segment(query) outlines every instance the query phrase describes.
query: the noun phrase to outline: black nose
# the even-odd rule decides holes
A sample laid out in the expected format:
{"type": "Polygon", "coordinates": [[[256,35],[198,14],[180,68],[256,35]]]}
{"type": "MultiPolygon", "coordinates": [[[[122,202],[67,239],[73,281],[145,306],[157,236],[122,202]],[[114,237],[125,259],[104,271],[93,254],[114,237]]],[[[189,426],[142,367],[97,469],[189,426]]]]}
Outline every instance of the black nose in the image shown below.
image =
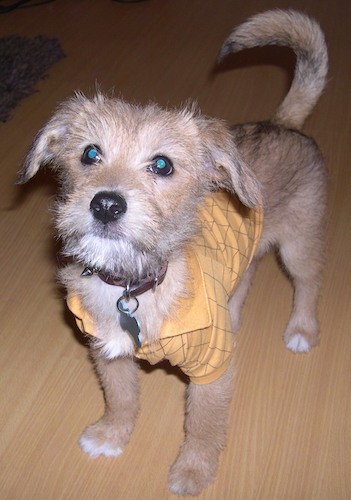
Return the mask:
{"type": "Polygon", "coordinates": [[[92,211],[94,218],[95,218],[106,224],[110,222],[116,221],[120,216],[126,212],[127,208],[127,204],[124,198],[120,195],[114,192],[103,191],[96,194],[92,200],[90,204],[90,210],[92,211]]]}

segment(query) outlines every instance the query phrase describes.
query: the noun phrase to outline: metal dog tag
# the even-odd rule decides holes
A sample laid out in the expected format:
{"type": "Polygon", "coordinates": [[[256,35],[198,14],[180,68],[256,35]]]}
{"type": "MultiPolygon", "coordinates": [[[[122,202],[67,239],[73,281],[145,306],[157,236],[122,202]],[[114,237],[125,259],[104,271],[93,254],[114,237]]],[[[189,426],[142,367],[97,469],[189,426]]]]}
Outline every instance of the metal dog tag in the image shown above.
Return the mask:
{"type": "Polygon", "coordinates": [[[126,304],[124,294],[118,300],[116,305],[120,313],[120,325],[123,330],[128,332],[132,337],[137,347],[141,347],[141,342],[140,337],[141,329],[140,324],[136,317],[132,315],[137,309],[139,305],[138,301],[135,297],[132,299],[136,301],[136,305],[133,310],[129,308],[126,304]]]}

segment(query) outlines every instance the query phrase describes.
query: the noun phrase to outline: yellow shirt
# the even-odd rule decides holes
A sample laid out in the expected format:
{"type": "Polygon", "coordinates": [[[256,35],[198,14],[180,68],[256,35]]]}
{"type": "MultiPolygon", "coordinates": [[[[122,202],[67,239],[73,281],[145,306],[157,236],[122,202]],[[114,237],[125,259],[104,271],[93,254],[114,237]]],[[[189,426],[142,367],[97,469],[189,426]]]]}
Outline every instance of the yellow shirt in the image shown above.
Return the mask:
{"type": "MultiPolygon", "coordinates": [[[[228,301],[239,279],[247,269],[254,255],[261,234],[263,217],[262,211],[257,211],[246,208],[237,200],[225,192],[216,192],[206,198],[204,205],[199,211],[200,234],[193,240],[187,252],[187,262],[189,278],[188,295],[177,302],[177,317],[164,321],[158,340],[150,344],[144,341],[141,347],[135,349],[135,356],[155,364],[164,359],[168,360],[172,365],[177,366],[195,383],[202,384],[213,382],[225,372],[231,357],[233,346],[233,336],[228,308],[228,301]]],[[[68,295],[68,306],[75,316],[79,327],[83,332],[94,335],[94,325],[88,313],[83,309],[78,296],[68,295]]]]}

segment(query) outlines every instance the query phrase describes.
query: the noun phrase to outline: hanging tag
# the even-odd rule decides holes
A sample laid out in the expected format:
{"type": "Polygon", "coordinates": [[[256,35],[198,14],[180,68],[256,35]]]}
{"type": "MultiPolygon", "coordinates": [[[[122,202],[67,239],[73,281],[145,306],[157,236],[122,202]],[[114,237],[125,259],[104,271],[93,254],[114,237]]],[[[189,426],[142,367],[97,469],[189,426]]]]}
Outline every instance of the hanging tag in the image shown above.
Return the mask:
{"type": "Polygon", "coordinates": [[[141,333],[140,323],[134,315],[133,317],[134,312],[138,309],[139,303],[135,297],[131,298],[136,301],[134,309],[129,308],[126,302],[127,302],[123,294],[117,301],[117,308],[120,313],[120,325],[123,330],[128,332],[132,337],[137,347],[141,347],[140,333],[141,333]]]}

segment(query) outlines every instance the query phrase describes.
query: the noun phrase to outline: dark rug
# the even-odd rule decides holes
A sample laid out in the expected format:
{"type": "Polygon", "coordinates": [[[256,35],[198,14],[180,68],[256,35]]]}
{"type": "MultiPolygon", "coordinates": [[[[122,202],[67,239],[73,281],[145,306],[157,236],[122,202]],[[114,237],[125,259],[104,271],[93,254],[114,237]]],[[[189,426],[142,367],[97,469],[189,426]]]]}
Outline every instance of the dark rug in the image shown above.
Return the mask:
{"type": "Polygon", "coordinates": [[[35,92],[35,84],[41,79],[46,78],[48,69],[55,63],[65,56],[58,40],[40,35],[32,38],[13,35],[8,37],[0,38],[0,121],[5,122],[11,117],[11,112],[19,102],[23,98],[35,92]]]}

